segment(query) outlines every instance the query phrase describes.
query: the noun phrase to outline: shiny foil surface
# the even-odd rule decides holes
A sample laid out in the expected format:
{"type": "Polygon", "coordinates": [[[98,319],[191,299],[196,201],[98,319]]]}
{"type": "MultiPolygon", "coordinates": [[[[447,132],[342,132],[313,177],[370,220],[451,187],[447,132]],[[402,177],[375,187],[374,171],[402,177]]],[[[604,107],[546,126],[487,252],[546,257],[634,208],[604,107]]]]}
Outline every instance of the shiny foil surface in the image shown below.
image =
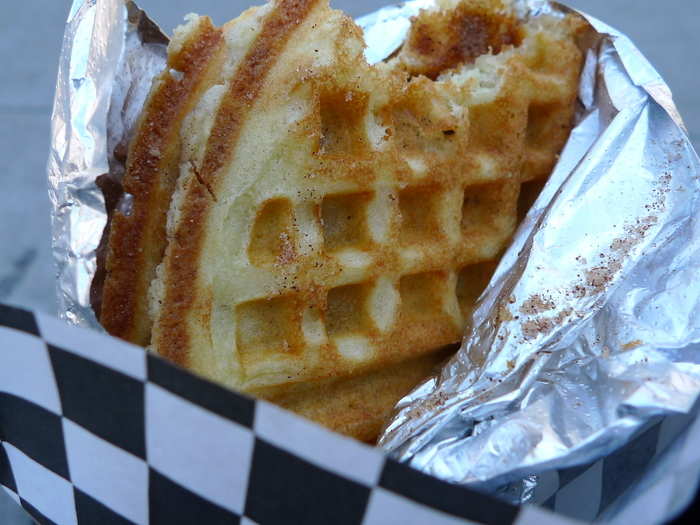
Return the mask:
{"type": "MultiPolygon", "coordinates": [[[[400,460],[437,477],[508,494],[512,501],[525,502],[532,496],[540,472],[585,463],[613,451],[653,417],[690,411],[700,391],[700,232],[700,162],[689,141],[666,84],[628,38],[592,17],[586,17],[596,31],[590,40],[580,86],[578,122],[545,189],[522,224],[475,311],[460,350],[437,377],[431,378],[402,400],[379,445],[400,460]]],[[[61,58],[53,120],[49,173],[61,314],[70,323],[99,328],[90,304],[90,284],[95,273],[97,248],[106,222],[105,200],[95,181],[104,173],[118,181],[123,172],[124,150],[154,76],[164,68],[166,39],[153,22],[129,0],[74,0],[61,58]]],[[[402,45],[411,17],[432,0],[416,0],[379,10],[358,20],[367,37],[369,62],[382,60],[402,45]]],[[[542,1],[519,1],[520,17],[569,12],[570,8],[542,1]]],[[[128,195],[119,205],[129,207],[128,195]]]]}

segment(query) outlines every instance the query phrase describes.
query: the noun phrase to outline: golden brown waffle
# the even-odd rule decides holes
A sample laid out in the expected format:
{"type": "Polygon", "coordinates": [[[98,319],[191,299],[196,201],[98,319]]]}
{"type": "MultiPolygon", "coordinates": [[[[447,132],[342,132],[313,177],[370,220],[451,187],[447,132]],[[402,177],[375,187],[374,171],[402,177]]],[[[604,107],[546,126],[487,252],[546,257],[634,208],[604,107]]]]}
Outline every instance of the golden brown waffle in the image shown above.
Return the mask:
{"type": "Polygon", "coordinates": [[[133,199],[132,216],[115,218],[111,235],[101,322],[114,334],[144,344],[151,326],[143,311],[149,281],[153,348],[159,353],[223,384],[272,399],[327,426],[369,440],[380,426],[368,414],[384,414],[437,360],[436,350],[459,340],[465,321],[516,225],[521,185],[535,187],[549,174],[571,126],[581,57],[574,40],[582,24],[574,18],[539,17],[522,22],[501,2],[469,0],[449,2],[417,16],[405,45],[393,59],[373,67],[364,62],[362,34],[353,22],[322,0],[281,0],[250,11],[218,31],[206,19],[193,17],[177,33],[170,48],[170,68],[154,88],[130,152],[126,182],[133,199]],[[165,119],[159,98],[173,99],[165,119]]]}
{"type": "Polygon", "coordinates": [[[155,273],[155,267],[162,259],[166,244],[165,219],[179,171],[180,150],[180,131],[182,120],[210,83],[208,79],[223,39],[221,30],[213,27],[209,19],[201,18],[183,35],[179,50],[172,46],[168,59],[169,68],[157,78],[143,111],[127,156],[127,173],[123,181],[124,190],[133,196],[130,214],[115,212],[110,222],[110,232],[100,320],[104,327],[114,335],[143,346],[150,342],[151,320],[148,314],[147,292],[155,273]]]}
{"type": "Polygon", "coordinates": [[[302,390],[293,389],[282,395],[270,397],[269,400],[287,409],[339,432],[363,441],[373,443],[388,420],[394,407],[398,401],[429,375],[439,370],[438,366],[454,353],[456,347],[452,346],[435,352],[431,352],[412,360],[400,363],[364,374],[360,374],[336,381],[320,381],[302,390]]]}
{"type": "Polygon", "coordinates": [[[129,215],[115,210],[109,222],[109,241],[105,266],[106,275],[101,294],[100,322],[109,333],[144,347],[150,343],[152,320],[148,311],[148,290],[155,275],[155,268],[162,260],[166,244],[166,216],[180,171],[181,145],[180,137],[183,120],[208,89],[218,82],[223,81],[223,64],[229,53],[223,35],[238,26],[256,25],[263,13],[250,10],[221,28],[214,27],[208,17],[188,17],[188,23],[177,29],[169,47],[167,68],[155,81],[138,123],[127,156],[126,174],[122,182],[123,190],[132,197],[129,215]]]}

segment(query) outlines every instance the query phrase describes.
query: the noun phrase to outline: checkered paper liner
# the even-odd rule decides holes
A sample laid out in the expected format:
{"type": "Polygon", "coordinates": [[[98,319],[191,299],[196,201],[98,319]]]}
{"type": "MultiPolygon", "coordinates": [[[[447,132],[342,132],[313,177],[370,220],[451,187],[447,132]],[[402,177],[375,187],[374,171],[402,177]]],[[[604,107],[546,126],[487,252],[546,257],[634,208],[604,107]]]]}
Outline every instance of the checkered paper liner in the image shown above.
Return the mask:
{"type": "MultiPolygon", "coordinates": [[[[665,451],[692,419],[668,418],[645,429],[628,447],[590,466],[555,472],[537,488],[543,505],[517,507],[470,489],[446,483],[391,460],[377,449],[333,433],[270,404],[229,391],[178,368],[144,350],[99,333],[70,326],[49,316],[0,305],[0,485],[39,523],[75,524],[110,523],[235,523],[434,524],[465,523],[542,525],[572,523],[566,515],[588,520],[611,512],[657,457],[669,460],[665,451]]],[[[634,498],[612,517],[636,515],[663,518],[669,509],[679,510],[691,499],[700,467],[700,451],[691,445],[700,441],[700,424],[694,423],[670,459],[685,466],[682,477],[657,481],[648,489],[655,497],[634,498]]]]}

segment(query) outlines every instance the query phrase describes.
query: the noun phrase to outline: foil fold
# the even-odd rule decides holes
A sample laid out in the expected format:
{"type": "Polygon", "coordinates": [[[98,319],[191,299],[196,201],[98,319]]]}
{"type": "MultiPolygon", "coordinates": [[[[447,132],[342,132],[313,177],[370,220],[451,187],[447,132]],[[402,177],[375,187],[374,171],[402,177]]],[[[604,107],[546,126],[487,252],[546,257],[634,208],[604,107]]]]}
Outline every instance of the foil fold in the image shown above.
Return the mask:
{"type": "MultiPolygon", "coordinates": [[[[400,460],[442,479],[484,488],[516,502],[528,502],[536,491],[540,472],[581,464],[612,452],[652,418],[690,411],[700,392],[700,284],[696,277],[700,264],[699,194],[700,162],[691,145],[667,85],[626,36],[584,14],[595,31],[586,46],[586,60],[579,91],[580,110],[575,127],[552,176],[519,229],[475,311],[460,350],[436,377],[430,378],[402,400],[379,445],[400,460]]],[[[103,175],[118,183],[124,171],[125,147],[154,77],[166,66],[166,36],[129,0],[74,0],[67,26],[58,77],[48,169],[53,213],[54,254],[58,267],[59,313],[70,323],[100,329],[90,304],[90,287],[94,276],[99,244],[107,219],[103,195],[96,182],[103,175]]],[[[357,20],[367,39],[366,57],[372,64],[392,54],[405,39],[411,17],[434,0],[416,0],[385,8],[357,20]]],[[[543,0],[517,0],[519,16],[562,15],[572,9],[543,0]]]]}

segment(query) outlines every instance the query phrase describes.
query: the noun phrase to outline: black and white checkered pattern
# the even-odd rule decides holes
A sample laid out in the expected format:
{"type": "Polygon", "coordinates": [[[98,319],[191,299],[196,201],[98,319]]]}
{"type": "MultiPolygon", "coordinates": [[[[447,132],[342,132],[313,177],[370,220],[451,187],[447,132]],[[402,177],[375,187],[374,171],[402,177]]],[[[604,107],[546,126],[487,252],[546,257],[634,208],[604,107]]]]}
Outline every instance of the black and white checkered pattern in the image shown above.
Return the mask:
{"type": "Polygon", "coordinates": [[[379,450],[334,434],[270,404],[247,398],[198,378],[140,349],[97,333],[69,327],[57,319],[8,307],[0,307],[0,482],[39,523],[366,523],[515,523],[518,509],[476,492],[444,483],[387,459],[379,450]]]}
{"type": "MultiPolygon", "coordinates": [[[[0,305],[0,485],[40,523],[74,524],[127,523],[233,523],[442,524],[465,523],[540,525],[571,523],[567,518],[535,506],[518,508],[474,491],[437,480],[387,458],[379,450],[337,435],[266,402],[254,400],[205,381],[133,346],[95,332],[74,328],[47,316],[0,305]]],[[[628,478],[603,476],[605,469],[628,469],[612,457],[579,472],[560,473],[561,486],[548,505],[565,513],[566,489],[592,475],[594,484],[604,478],[594,517],[620,489],[606,485],[616,478],[618,485],[627,485],[628,478]]],[[[654,439],[639,439],[637,452],[645,457],[654,439]]]]}

